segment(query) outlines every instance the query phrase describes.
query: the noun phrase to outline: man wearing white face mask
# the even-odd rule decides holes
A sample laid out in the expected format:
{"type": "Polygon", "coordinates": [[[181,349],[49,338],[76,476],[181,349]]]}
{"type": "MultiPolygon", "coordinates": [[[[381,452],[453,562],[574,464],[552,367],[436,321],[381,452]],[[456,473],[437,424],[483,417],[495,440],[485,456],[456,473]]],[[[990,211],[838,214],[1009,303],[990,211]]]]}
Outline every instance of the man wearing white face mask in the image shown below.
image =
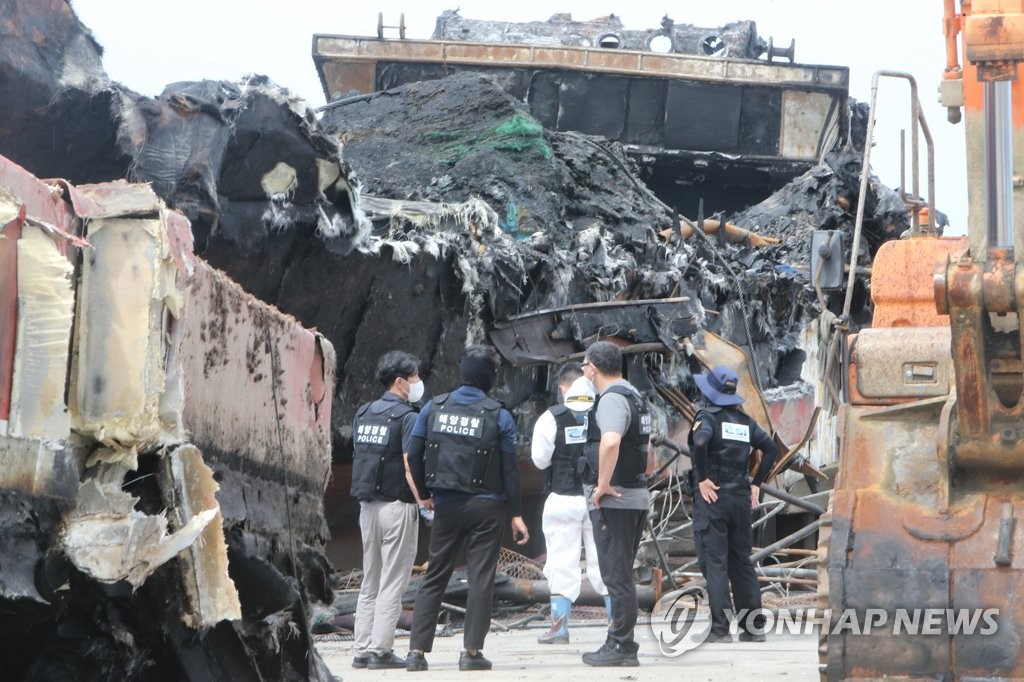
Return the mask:
{"type": "Polygon", "coordinates": [[[410,482],[406,458],[409,438],[416,420],[417,411],[413,404],[423,397],[424,385],[418,374],[419,362],[413,355],[393,350],[381,357],[376,370],[376,377],[386,389],[381,397],[358,408],[353,424],[353,461],[351,495],[360,499],[360,524],[363,548],[363,581],[358,600],[355,621],[353,667],[374,669],[405,668],[405,661],[393,653],[394,634],[401,609],[401,597],[408,584],[417,547],[418,531],[417,504],[428,506],[433,503],[421,501],[410,482]]]}

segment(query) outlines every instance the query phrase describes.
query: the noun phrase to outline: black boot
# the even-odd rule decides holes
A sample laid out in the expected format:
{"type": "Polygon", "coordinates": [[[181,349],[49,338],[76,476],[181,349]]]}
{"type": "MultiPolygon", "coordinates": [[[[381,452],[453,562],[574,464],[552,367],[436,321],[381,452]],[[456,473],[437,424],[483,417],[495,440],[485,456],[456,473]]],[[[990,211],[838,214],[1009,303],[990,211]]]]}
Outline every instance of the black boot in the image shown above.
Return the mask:
{"type": "Polygon", "coordinates": [[[475,654],[471,654],[467,651],[463,651],[460,656],[459,663],[459,671],[480,671],[492,669],[492,663],[484,657],[480,650],[475,654]]]}
{"type": "Polygon", "coordinates": [[[635,643],[630,647],[609,638],[598,651],[583,654],[582,659],[587,665],[604,667],[621,666],[635,667],[639,665],[637,654],[638,647],[635,643]]]}

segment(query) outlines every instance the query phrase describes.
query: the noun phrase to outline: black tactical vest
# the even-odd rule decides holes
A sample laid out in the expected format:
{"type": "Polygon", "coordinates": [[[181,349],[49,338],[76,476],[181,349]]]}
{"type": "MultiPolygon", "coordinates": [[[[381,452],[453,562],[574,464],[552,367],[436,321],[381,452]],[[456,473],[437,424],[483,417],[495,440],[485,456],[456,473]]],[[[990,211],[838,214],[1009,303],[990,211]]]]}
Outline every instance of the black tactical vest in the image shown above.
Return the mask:
{"type": "Polygon", "coordinates": [[[620,442],[619,456],[611,480],[611,485],[627,488],[640,488],[647,487],[645,474],[647,463],[647,452],[652,428],[651,415],[647,409],[646,402],[627,386],[620,384],[614,384],[597,397],[592,413],[594,417],[589,420],[587,442],[585,446],[585,465],[581,463],[581,468],[591,470],[589,475],[584,473],[584,481],[591,485],[595,485],[597,478],[601,432],[596,420],[597,408],[602,396],[608,393],[616,393],[627,398],[630,408],[631,416],[629,425],[620,442]]]}
{"type": "Polygon", "coordinates": [[[707,445],[707,477],[720,486],[732,482],[745,482],[748,474],[754,420],[739,409],[717,406],[703,407],[694,418],[694,424],[704,419],[713,423],[713,434],[707,445]]]}
{"type": "Polygon", "coordinates": [[[354,451],[352,475],[351,495],[362,500],[382,499],[415,502],[414,497],[407,483],[402,444],[402,423],[405,415],[416,410],[406,402],[398,402],[381,413],[375,414],[370,408],[371,402],[361,406],[357,411],[353,426],[353,445],[354,451]]]}
{"type": "Polygon", "coordinates": [[[504,493],[504,489],[499,446],[500,441],[498,415],[502,403],[485,396],[480,400],[464,405],[459,403],[447,393],[433,397],[430,411],[425,450],[426,484],[431,489],[453,490],[476,494],[487,493],[504,493]]]}
{"type": "Polygon", "coordinates": [[[557,405],[549,409],[555,420],[556,434],[551,464],[545,472],[545,493],[552,492],[564,495],[583,495],[582,483],[577,466],[578,461],[583,452],[587,436],[587,424],[579,422],[573,411],[564,405],[557,405]]]}

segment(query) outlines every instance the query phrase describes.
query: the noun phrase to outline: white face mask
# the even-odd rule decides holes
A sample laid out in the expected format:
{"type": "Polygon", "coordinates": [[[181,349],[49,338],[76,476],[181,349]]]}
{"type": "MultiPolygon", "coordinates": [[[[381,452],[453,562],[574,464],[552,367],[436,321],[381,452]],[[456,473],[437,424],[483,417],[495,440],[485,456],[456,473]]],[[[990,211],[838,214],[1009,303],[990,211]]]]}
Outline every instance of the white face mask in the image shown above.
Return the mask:
{"type": "Polygon", "coordinates": [[[409,389],[408,402],[413,403],[418,402],[423,397],[425,389],[424,383],[422,380],[417,382],[409,384],[410,388],[409,389]]]}

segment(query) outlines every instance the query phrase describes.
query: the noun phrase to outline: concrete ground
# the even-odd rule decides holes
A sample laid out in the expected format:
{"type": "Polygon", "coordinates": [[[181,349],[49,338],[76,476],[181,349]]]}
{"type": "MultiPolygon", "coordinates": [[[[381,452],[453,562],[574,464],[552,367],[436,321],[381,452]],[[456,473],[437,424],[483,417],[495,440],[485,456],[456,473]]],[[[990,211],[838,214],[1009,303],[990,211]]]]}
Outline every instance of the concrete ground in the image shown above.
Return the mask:
{"type": "MultiPolygon", "coordinates": [[[[540,645],[536,637],[547,628],[540,626],[506,632],[490,632],[483,653],[495,664],[492,673],[471,673],[458,671],[458,660],[462,645],[462,633],[436,639],[433,652],[426,654],[430,669],[422,673],[410,673],[403,670],[360,670],[352,668],[352,641],[320,641],[316,646],[333,674],[347,681],[414,678],[431,682],[476,679],[476,675],[491,675],[502,680],[568,680],[576,676],[589,682],[677,679],[682,672],[689,680],[786,680],[790,682],[818,682],[817,641],[813,634],[770,634],[767,643],[703,644],[676,657],[667,657],[660,652],[658,642],[642,614],[635,633],[640,644],[640,666],[631,668],[597,668],[582,664],[581,654],[598,649],[605,639],[605,624],[574,625],[571,631],[571,643],[567,645],[540,645]]],[[[408,634],[395,639],[395,652],[403,658],[408,650],[408,634]]]]}

